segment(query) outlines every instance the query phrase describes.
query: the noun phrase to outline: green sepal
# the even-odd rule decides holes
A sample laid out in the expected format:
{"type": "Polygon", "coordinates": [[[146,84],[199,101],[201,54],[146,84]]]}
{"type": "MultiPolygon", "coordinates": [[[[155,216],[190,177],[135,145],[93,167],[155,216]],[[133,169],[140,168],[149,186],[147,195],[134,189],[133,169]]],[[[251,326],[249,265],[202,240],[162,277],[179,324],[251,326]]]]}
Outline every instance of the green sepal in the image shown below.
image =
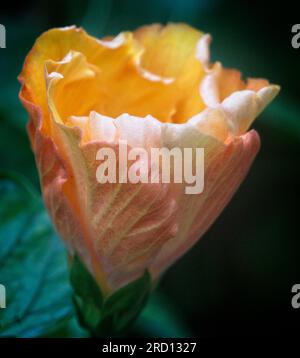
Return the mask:
{"type": "Polygon", "coordinates": [[[89,330],[95,330],[98,326],[103,304],[103,299],[101,291],[98,286],[94,279],[75,254],[72,264],[70,274],[70,280],[74,290],[73,301],[80,324],[85,328],[89,330]]]}
{"type": "Polygon", "coordinates": [[[109,296],[104,298],[100,288],[93,277],[81,262],[77,256],[74,256],[72,263],[70,274],[70,278],[74,291],[74,295],[73,300],[77,314],[78,319],[80,324],[90,332],[91,336],[97,337],[114,336],[120,335],[133,323],[140,313],[147,302],[151,289],[151,276],[147,270],[141,277],[121,288],[109,296]]]}

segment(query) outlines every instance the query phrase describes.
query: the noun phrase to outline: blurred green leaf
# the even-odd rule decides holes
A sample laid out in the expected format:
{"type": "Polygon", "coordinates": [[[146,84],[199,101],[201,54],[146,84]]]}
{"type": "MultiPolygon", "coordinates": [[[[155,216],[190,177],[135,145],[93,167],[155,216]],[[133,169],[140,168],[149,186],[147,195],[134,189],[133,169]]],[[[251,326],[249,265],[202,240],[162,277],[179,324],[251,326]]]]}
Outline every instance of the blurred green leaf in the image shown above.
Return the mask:
{"type": "Polygon", "coordinates": [[[70,286],[68,282],[68,277],[64,247],[57,239],[41,200],[26,181],[13,175],[0,174],[0,195],[1,199],[0,214],[0,281],[6,288],[7,297],[6,308],[0,310],[0,336],[19,337],[35,337],[40,336],[59,323],[73,315],[70,286]]]}
{"type": "Polygon", "coordinates": [[[69,320],[66,320],[52,328],[41,337],[46,338],[89,338],[89,336],[88,331],[84,330],[80,325],[76,317],[76,315],[69,320]]]}

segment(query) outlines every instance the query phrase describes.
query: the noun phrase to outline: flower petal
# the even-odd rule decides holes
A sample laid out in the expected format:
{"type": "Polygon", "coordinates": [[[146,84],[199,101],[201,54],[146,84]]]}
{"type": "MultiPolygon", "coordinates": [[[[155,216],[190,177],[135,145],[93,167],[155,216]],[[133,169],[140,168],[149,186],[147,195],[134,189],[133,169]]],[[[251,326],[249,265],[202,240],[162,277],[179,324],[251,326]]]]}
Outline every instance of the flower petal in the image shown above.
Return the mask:
{"type": "MultiPolygon", "coordinates": [[[[90,110],[112,117],[116,117],[126,112],[134,115],[143,117],[150,114],[161,121],[170,121],[181,122],[203,109],[203,102],[199,93],[199,83],[203,73],[202,65],[195,57],[192,49],[200,35],[200,33],[182,25],[177,27],[170,25],[170,30],[166,31],[166,38],[161,41],[161,46],[166,45],[166,39],[176,39],[185,40],[182,52],[184,48],[188,49],[185,66],[175,82],[157,80],[153,72],[142,67],[139,60],[143,50],[139,42],[130,33],[123,33],[110,40],[98,40],[86,34],[83,30],[73,27],[51,30],[42,35],[37,41],[26,60],[20,79],[26,89],[26,97],[38,104],[42,109],[45,119],[43,126],[48,131],[47,108],[47,100],[45,95],[44,66],[47,61],[48,73],[54,72],[64,75],[64,95],[60,100],[65,110],[60,114],[63,118],[69,115],[88,116],[90,110]],[[76,80],[70,81],[70,79],[77,70],[77,64],[81,63],[82,70],[85,61],[86,68],[94,73],[94,80],[92,75],[76,80]],[[86,101],[80,101],[79,97],[85,93],[86,101]],[[77,58],[81,54],[81,61],[77,58]],[[69,80],[65,80],[68,76],[69,80]]],[[[170,53],[174,52],[174,48],[170,53]]]]}
{"type": "Polygon", "coordinates": [[[202,64],[196,56],[196,52],[198,44],[203,34],[189,26],[184,24],[171,24],[163,26],[157,24],[149,26],[140,27],[134,34],[135,38],[140,42],[144,50],[141,56],[141,66],[148,71],[164,78],[174,78],[174,84],[181,95],[177,103],[176,110],[171,120],[176,123],[180,123],[184,122],[189,118],[204,109],[204,104],[199,92],[199,85],[205,73],[202,64]]]}
{"type": "Polygon", "coordinates": [[[175,238],[166,243],[154,261],[151,266],[151,273],[156,277],[195,244],[199,238],[203,235],[218,216],[236,191],[248,171],[260,145],[259,136],[255,131],[251,131],[240,137],[235,138],[227,145],[223,151],[219,151],[214,157],[211,157],[205,171],[205,189],[203,193],[195,196],[191,195],[183,194],[180,200],[180,209],[177,216],[180,218],[179,230],[175,238]]]}

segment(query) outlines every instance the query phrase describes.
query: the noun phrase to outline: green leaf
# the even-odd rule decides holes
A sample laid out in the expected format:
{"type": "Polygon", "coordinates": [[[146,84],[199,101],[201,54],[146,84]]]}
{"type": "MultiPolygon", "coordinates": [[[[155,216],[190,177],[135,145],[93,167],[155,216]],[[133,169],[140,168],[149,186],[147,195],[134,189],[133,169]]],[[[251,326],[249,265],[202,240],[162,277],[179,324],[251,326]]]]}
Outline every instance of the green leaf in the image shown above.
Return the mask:
{"type": "Polygon", "coordinates": [[[0,195],[1,199],[0,214],[0,283],[6,287],[6,309],[0,309],[0,336],[25,337],[36,337],[44,334],[59,323],[73,315],[73,310],[64,247],[57,238],[52,228],[51,223],[39,197],[24,179],[19,179],[16,175],[0,173],[0,195]]]}
{"type": "Polygon", "coordinates": [[[85,330],[80,326],[76,316],[75,314],[70,320],[66,320],[64,321],[59,325],[57,325],[44,334],[41,338],[88,338],[89,334],[87,330],[85,330]]]}

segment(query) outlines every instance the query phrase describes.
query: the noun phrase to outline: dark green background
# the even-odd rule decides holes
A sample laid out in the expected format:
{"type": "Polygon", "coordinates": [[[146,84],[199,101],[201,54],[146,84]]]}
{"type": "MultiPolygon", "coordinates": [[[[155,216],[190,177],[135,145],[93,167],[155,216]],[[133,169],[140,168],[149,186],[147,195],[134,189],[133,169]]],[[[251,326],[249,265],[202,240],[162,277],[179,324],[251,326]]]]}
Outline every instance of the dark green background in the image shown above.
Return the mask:
{"type": "MultiPolygon", "coordinates": [[[[300,49],[296,50],[291,47],[291,26],[298,22],[295,2],[289,1],[263,6],[263,2],[248,2],[210,0],[96,1],[71,0],[63,1],[32,1],[0,5],[0,23],[7,27],[7,49],[0,49],[0,169],[11,170],[21,173],[38,188],[37,173],[25,129],[27,115],[17,99],[19,87],[16,79],[26,55],[38,35],[51,27],[77,24],[96,36],[115,34],[123,30],[132,30],[141,25],[156,22],[186,22],[213,35],[212,58],[220,60],[225,66],[239,68],[245,76],[265,77],[283,87],[278,97],[253,125],[261,135],[262,147],[248,177],[222,215],[197,245],[165,274],[151,304],[131,334],[162,336],[197,336],[204,337],[248,335],[272,335],[295,334],[300,323],[300,313],[291,307],[291,286],[300,282],[300,240],[298,232],[299,218],[299,169],[300,108],[299,97],[300,67],[300,49]]],[[[56,335],[67,335],[66,329],[62,328],[56,335]]]]}

